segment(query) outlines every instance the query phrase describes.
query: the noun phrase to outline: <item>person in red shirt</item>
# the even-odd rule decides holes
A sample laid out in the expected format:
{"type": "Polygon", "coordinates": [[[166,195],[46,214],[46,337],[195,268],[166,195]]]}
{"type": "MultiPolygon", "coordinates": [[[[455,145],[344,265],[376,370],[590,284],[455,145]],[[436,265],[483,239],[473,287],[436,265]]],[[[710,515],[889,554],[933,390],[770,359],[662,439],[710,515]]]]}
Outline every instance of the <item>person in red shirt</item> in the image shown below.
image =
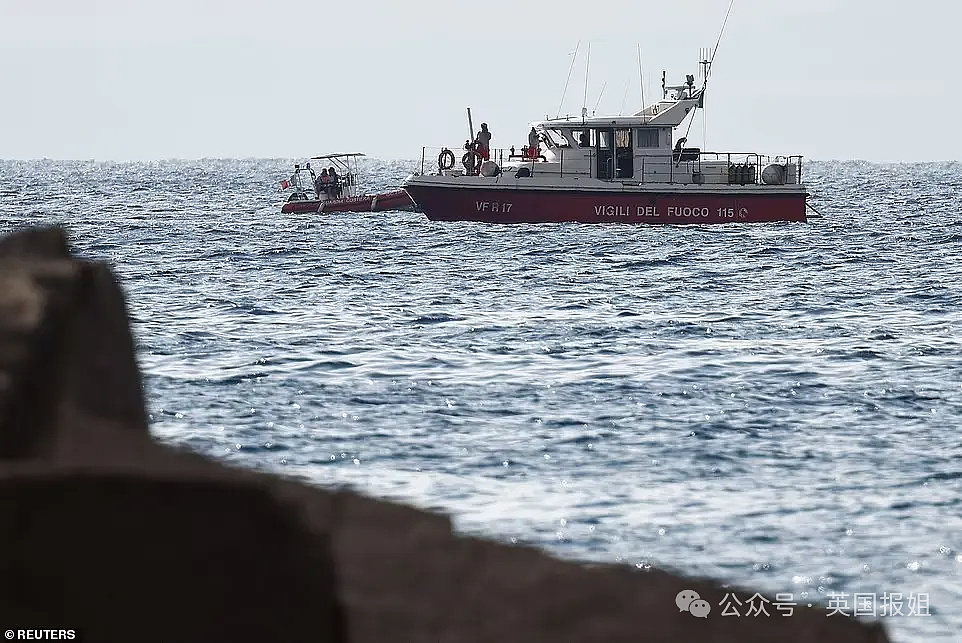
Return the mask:
{"type": "Polygon", "coordinates": [[[540,143],[539,136],[535,128],[533,125],[528,135],[528,152],[529,158],[534,159],[538,158],[540,152],[539,145],[540,143]]]}
{"type": "Polygon", "coordinates": [[[483,160],[490,160],[490,143],[492,136],[486,123],[481,123],[481,129],[476,136],[477,150],[483,160]]]}

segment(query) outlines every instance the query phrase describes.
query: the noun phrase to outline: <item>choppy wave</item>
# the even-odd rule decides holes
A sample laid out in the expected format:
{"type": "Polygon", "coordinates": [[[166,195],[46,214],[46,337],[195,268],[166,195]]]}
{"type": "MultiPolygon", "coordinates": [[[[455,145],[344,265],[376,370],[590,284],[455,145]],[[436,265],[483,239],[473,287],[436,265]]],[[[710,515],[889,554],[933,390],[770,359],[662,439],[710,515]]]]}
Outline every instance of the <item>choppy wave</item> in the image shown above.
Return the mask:
{"type": "MultiPolygon", "coordinates": [[[[228,460],[401,499],[455,514],[460,528],[504,539],[534,543],[566,556],[667,567],[827,602],[829,592],[927,593],[932,615],[885,618],[898,641],[952,642],[962,627],[962,368],[962,222],[957,164],[811,163],[806,169],[822,219],[804,224],[671,228],[589,225],[500,226],[434,223],[415,213],[283,216],[277,181],[290,173],[284,159],[135,163],[0,162],[1,232],[32,223],[65,222],[80,253],[112,262],[127,290],[149,396],[152,429],[159,438],[228,460]]],[[[395,186],[416,163],[371,161],[365,166],[371,189],[395,186]]]]}

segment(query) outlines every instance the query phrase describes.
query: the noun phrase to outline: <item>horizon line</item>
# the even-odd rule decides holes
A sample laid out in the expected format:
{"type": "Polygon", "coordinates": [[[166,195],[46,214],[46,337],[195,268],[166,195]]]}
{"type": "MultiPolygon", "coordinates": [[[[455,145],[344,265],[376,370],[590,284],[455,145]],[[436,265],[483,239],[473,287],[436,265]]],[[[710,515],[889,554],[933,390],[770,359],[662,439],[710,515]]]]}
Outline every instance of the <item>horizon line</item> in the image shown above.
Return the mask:
{"type": "MultiPolygon", "coordinates": [[[[288,156],[185,156],[126,158],[98,158],[94,157],[80,158],[59,158],[44,156],[40,157],[0,158],[0,162],[84,162],[107,163],[121,163],[215,161],[293,161],[301,160],[310,161],[310,157],[288,156]]],[[[870,163],[903,164],[930,163],[955,163],[962,162],[960,159],[919,159],[907,160],[856,158],[810,158],[802,157],[805,163],[859,162],[870,163]]],[[[374,160],[389,161],[420,162],[420,158],[389,157],[366,154],[364,158],[374,160]]]]}

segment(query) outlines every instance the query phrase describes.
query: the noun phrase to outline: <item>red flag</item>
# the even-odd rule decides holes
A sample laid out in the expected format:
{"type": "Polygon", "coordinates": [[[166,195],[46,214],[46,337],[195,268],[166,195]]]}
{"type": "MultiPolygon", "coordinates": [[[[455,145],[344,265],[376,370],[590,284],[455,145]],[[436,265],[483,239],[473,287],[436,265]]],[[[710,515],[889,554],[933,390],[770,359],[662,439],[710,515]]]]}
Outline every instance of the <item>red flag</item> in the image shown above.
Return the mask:
{"type": "Polygon", "coordinates": [[[286,189],[290,187],[291,183],[286,179],[285,179],[280,182],[282,189],[286,189]]]}

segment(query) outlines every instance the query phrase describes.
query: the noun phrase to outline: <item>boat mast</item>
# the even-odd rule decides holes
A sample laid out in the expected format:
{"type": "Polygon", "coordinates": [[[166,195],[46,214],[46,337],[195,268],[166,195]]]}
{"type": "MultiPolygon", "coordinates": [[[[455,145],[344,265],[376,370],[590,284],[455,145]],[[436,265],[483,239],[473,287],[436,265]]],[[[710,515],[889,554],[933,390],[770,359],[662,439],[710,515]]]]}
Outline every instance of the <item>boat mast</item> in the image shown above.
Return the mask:
{"type": "Polygon", "coordinates": [[[711,51],[711,55],[709,59],[706,55],[707,60],[702,60],[700,64],[704,66],[704,78],[701,95],[698,107],[704,108],[704,98],[714,58],[717,53],[723,34],[732,11],[735,0],[731,0],[730,4],[721,28],[715,47],[711,51]]]}
{"type": "MultiPolygon", "coordinates": [[[[735,0],[731,0],[715,46],[712,50],[710,58],[702,63],[704,65],[705,75],[698,103],[692,111],[692,115],[685,138],[687,138],[694,120],[694,116],[700,106],[704,112],[704,101],[709,77],[714,58],[716,54],[733,7],[735,0]]],[[[665,76],[663,72],[663,91],[665,86],[665,76]]],[[[689,85],[692,85],[692,79],[689,77],[689,85]]]]}
{"type": "Polygon", "coordinates": [[[585,81],[584,92],[584,97],[583,102],[582,113],[583,125],[587,115],[587,94],[589,74],[590,56],[590,43],[589,41],[587,50],[586,61],[585,81]]]}
{"type": "Polygon", "coordinates": [[[603,96],[607,83],[607,81],[605,81],[602,88],[595,106],[593,110],[592,111],[592,116],[594,116],[597,111],[599,104],[600,106],[600,101],[603,96]]]}
{"type": "Polygon", "coordinates": [[[559,118],[563,105],[574,64],[575,64],[577,58],[578,50],[580,47],[580,39],[576,45],[576,46],[571,63],[569,67],[569,71],[566,80],[561,100],[556,117],[559,118]]]}
{"type": "Polygon", "coordinates": [[[733,7],[734,0],[731,0],[729,7],[724,20],[715,46],[712,51],[711,58],[708,60],[706,70],[706,75],[703,86],[703,94],[704,96],[704,91],[707,86],[708,78],[713,61],[716,54],[733,7]]]}
{"type": "MultiPolygon", "coordinates": [[[[642,58],[640,43],[636,43],[638,58],[639,81],[641,96],[641,110],[643,114],[646,108],[645,97],[645,93],[643,73],[642,58]]],[[[648,123],[648,118],[645,114],[645,122],[648,123]]]]}
{"type": "Polygon", "coordinates": [[[703,80],[702,96],[699,102],[702,107],[703,135],[702,150],[707,149],[707,111],[704,106],[704,86],[707,81],[709,73],[710,63],[709,59],[710,51],[706,48],[701,48],[699,55],[700,74],[703,80]]]}

